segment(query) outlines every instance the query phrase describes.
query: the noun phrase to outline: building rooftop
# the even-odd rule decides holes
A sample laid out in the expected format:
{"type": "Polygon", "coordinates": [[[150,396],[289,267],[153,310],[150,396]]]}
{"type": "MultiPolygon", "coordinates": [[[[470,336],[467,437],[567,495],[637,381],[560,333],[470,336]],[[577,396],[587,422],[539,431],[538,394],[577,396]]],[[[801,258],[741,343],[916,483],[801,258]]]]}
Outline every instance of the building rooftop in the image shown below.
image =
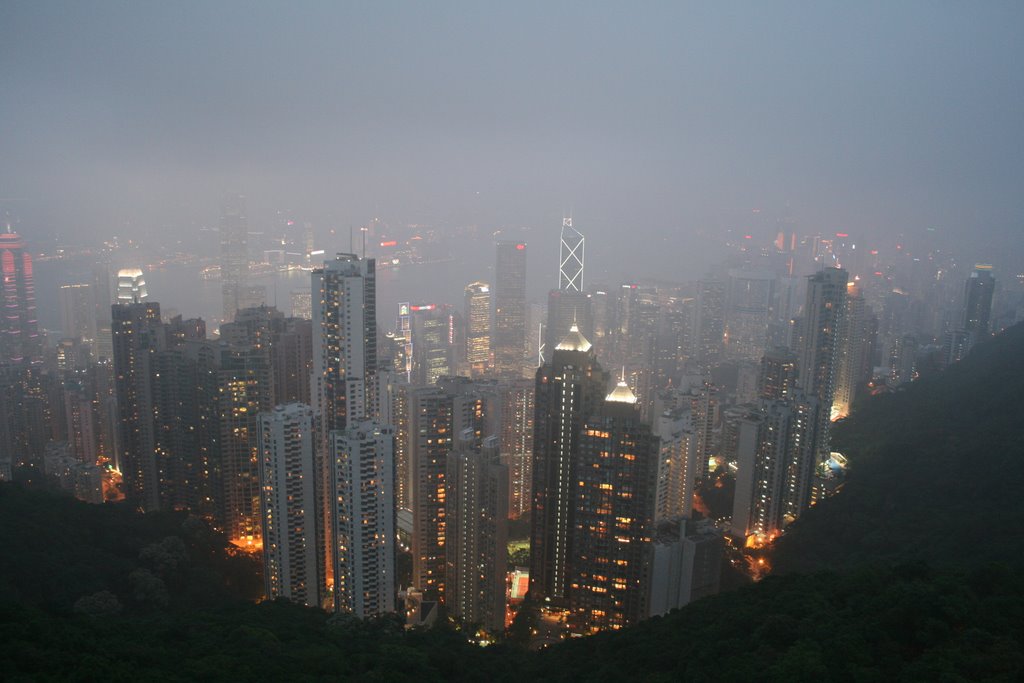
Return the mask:
{"type": "Polygon", "coordinates": [[[568,335],[556,346],[556,350],[563,350],[587,352],[592,348],[592,344],[585,338],[579,330],[578,325],[574,322],[570,328],[568,335]]]}

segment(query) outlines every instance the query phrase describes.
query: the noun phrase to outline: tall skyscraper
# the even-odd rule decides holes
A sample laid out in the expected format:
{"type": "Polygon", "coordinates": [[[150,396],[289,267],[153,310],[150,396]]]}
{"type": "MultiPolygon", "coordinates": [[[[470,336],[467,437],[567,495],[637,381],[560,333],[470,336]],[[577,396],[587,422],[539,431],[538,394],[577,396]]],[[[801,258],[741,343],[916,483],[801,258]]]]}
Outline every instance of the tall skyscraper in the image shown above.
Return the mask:
{"type": "Polygon", "coordinates": [[[831,413],[832,420],[843,418],[849,415],[859,390],[870,380],[872,368],[870,353],[872,346],[871,315],[864,298],[857,287],[853,287],[852,282],[847,294],[846,307],[840,341],[836,386],[831,413]]]}
{"type": "Polygon", "coordinates": [[[95,304],[95,296],[91,285],[87,283],[61,285],[59,292],[59,304],[63,334],[65,338],[77,339],[90,344],[94,343],[97,335],[95,304]]]}
{"type": "Polygon", "coordinates": [[[312,275],[313,307],[313,392],[321,437],[317,453],[320,543],[327,553],[325,576],[334,589],[335,609],[365,616],[393,611],[395,595],[395,496],[394,429],[373,419],[383,413],[378,380],[375,260],[340,253],[312,275]]]}
{"type": "Polygon", "coordinates": [[[0,235],[0,272],[3,278],[3,300],[4,312],[0,319],[0,360],[15,364],[28,363],[40,363],[42,359],[42,339],[39,334],[36,307],[32,258],[20,236],[8,229],[0,235]]]}
{"type": "Polygon", "coordinates": [[[725,328],[724,320],[726,287],[724,282],[716,279],[706,279],[699,282],[696,309],[697,346],[695,356],[705,371],[719,362],[723,348],[725,328]]]}
{"type": "Polygon", "coordinates": [[[248,254],[248,225],[244,195],[227,195],[222,202],[219,230],[220,236],[220,262],[223,300],[223,321],[228,322],[232,321],[237,310],[244,306],[244,301],[248,294],[249,259],[248,254]]]}
{"type": "Polygon", "coordinates": [[[829,457],[830,449],[829,426],[840,357],[841,338],[846,310],[848,275],[844,269],[826,268],[808,278],[806,302],[803,313],[803,323],[799,353],[799,371],[798,386],[807,397],[816,399],[817,407],[821,412],[817,420],[818,427],[814,439],[814,448],[817,462],[823,462],[829,457]]]}
{"type": "Polygon", "coordinates": [[[453,447],[455,435],[473,434],[478,444],[483,439],[486,422],[486,400],[470,379],[459,377],[443,378],[436,386],[416,388],[410,395],[409,456],[412,481],[413,543],[413,583],[427,595],[443,598],[445,594],[446,541],[448,537],[448,523],[446,489],[447,456],[453,447]]]}
{"type": "Polygon", "coordinates": [[[272,599],[281,597],[312,607],[321,607],[324,597],[320,593],[322,585],[321,559],[317,551],[313,413],[310,406],[298,403],[276,406],[272,412],[259,414],[259,444],[264,576],[266,595],[272,599]]]}
{"type": "Polygon", "coordinates": [[[576,464],[579,453],[579,440],[584,421],[593,414],[605,396],[609,376],[602,369],[593,352],[591,344],[574,325],[567,336],[556,347],[550,361],[538,369],[536,376],[531,541],[530,594],[536,600],[548,600],[565,606],[568,597],[572,534],[575,514],[576,464]]]}
{"type": "Polygon", "coordinates": [[[367,388],[372,386],[377,367],[376,338],[376,276],[374,259],[362,259],[352,254],[339,254],[312,273],[313,309],[313,391],[322,425],[324,453],[329,432],[346,428],[349,421],[362,419],[373,414],[367,395],[367,388]]]}
{"type": "Polygon", "coordinates": [[[452,374],[452,349],[453,335],[451,313],[446,306],[433,304],[410,305],[411,318],[412,364],[412,383],[418,385],[430,385],[436,383],[439,378],[452,374]]]}
{"type": "Polygon", "coordinates": [[[508,467],[500,463],[497,437],[491,436],[480,442],[472,428],[460,435],[447,457],[446,488],[445,496],[447,513],[445,603],[450,614],[468,624],[479,623],[492,633],[503,633],[505,624],[508,518],[508,467]]]}
{"type": "Polygon", "coordinates": [[[371,420],[350,421],[347,429],[331,431],[330,455],[332,473],[330,495],[332,506],[330,543],[335,606],[336,610],[351,613],[362,618],[394,612],[397,587],[395,556],[396,534],[394,483],[394,429],[371,420]]]}
{"type": "Polygon", "coordinates": [[[495,357],[495,369],[498,374],[509,376],[521,376],[527,347],[526,310],[526,244],[522,242],[501,241],[496,244],[496,261],[494,298],[495,312],[493,336],[493,345],[495,357]]]}
{"type": "Polygon", "coordinates": [[[464,315],[466,327],[466,344],[465,355],[467,363],[473,376],[480,376],[488,370],[490,364],[491,344],[490,326],[491,306],[490,286],[483,282],[475,282],[468,285],[465,289],[465,296],[464,315]]]}
{"type": "Polygon", "coordinates": [[[970,335],[972,344],[981,341],[989,335],[991,326],[990,322],[995,282],[990,266],[984,265],[977,265],[966,282],[964,298],[964,310],[962,322],[962,329],[970,335]]]}
{"type": "Polygon", "coordinates": [[[558,290],[564,291],[583,292],[584,255],[585,238],[580,232],[573,228],[572,217],[564,218],[560,236],[559,281],[558,290]]]}
{"type": "Polygon", "coordinates": [[[144,277],[143,270],[136,268],[120,269],[117,278],[116,302],[120,304],[129,303],[138,303],[148,300],[148,293],[144,277]]]}
{"type": "Polygon", "coordinates": [[[658,453],[658,439],[641,420],[636,398],[623,379],[606,398],[593,416],[587,419],[580,435],[579,451],[574,474],[572,538],[569,577],[570,625],[576,633],[590,633],[607,629],[618,629],[638,622],[647,615],[645,576],[648,547],[653,531],[658,453]]]}
{"type": "Polygon", "coordinates": [[[126,497],[129,502],[146,511],[159,509],[159,480],[155,452],[155,439],[153,420],[151,361],[153,355],[161,346],[160,310],[158,302],[116,304],[112,305],[112,325],[115,383],[118,412],[118,456],[116,465],[123,475],[126,497]]]}

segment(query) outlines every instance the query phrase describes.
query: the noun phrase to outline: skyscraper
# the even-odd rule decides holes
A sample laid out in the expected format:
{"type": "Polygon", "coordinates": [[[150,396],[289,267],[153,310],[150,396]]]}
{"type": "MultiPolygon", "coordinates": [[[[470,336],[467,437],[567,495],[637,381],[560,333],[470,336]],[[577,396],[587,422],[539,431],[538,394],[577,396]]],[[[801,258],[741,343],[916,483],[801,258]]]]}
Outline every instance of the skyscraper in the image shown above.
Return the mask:
{"type": "Polygon", "coordinates": [[[123,475],[127,501],[146,511],[159,509],[159,483],[155,452],[155,439],[153,420],[151,362],[152,356],[160,347],[160,310],[158,302],[116,304],[112,305],[112,329],[115,379],[118,413],[118,456],[116,465],[123,475]]]}
{"type": "Polygon", "coordinates": [[[97,324],[95,298],[92,286],[87,283],[61,285],[59,292],[59,303],[62,325],[62,332],[65,338],[77,339],[91,344],[95,341],[97,334],[97,324]]]}
{"type": "Polygon", "coordinates": [[[497,437],[491,436],[481,442],[471,428],[459,436],[447,458],[446,497],[447,516],[445,602],[449,612],[467,624],[479,623],[492,633],[501,633],[504,629],[507,561],[508,511],[508,467],[500,463],[497,437]]]}
{"type": "Polygon", "coordinates": [[[330,496],[332,532],[329,536],[334,590],[335,609],[362,618],[394,612],[397,588],[395,562],[396,529],[394,483],[393,429],[371,420],[353,421],[344,430],[332,430],[330,438],[331,480],[330,496]]]}
{"type": "Polygon", "coordinates": [[[567,336],[556,347],[550,361],[538,369],[536,376],[531,541],[530,593],[535,600],[546,600],[565,605],[568,596],[572,535],[575,512],[576,464],[579,453],[579,440],[584,421],[593,414],[605,396],[608,376],[602,369],[593,352],[591,344],[574,325],[567,336]]]}
{"type": "Polygon", "coordinates": [[[821,412],[817,421],[818,427],[814,436],[816,460],[823,463],[830,455],[829,426],[840,357],[841,338],[846,310],[848,275],[844,269],[826,268],[808,278],[807,295],[803,313],[803,323],[799,353],[799,373],[798,386],[807,397],[816,399],[817,407],[821,412]]]}
{"type": "Polygon", "coordinates": [[[409,456],[412,481],[413,543],[413,584],[429,596],[443,598],[445,594],[446,541],[448,537],[448,522],[446,488],[447,457],[453,447],[455,435],[472,435],[480,444],[486,424],[486,400],[469,378],[450,377],[442,379],[436,386],[416,388],[410,394],[409,456]]]}
{"type": "Polygon", "coordinates": [[[984,339],[990,332],[990,321],[995,282],[990,266],[984,265],[976,265],[965,285],[964,306],[962,325],[963,330],[971,336],[971,343],[975,343],[984,339]]]}
{"type": "Polygon", "coordinates": [[[496,372],[501,375],[521,376],[527,347],[526,315],[526,244],[521,242],[501,241],[496,244],[496,263],[494,296],[495,312],[493,338],[496,372]]]}
{"type": "Polygon", "coordinates": [[[573,228],[572,217],[564,218],[560,236],[559,281],[558,290],[563,291],[583,292],[584,255],[585,239],[580,232],[573,228]]]}
{"type": "Polygon", "coordinates": [[[607,629],[618,629],[638,622],[647,615],[645,577],[648,547],[653,531],[658,452],[658,439],[641,420],[636,398],[623,379],[606,398],[594,415],[587,419],[580,435],[579,452],[574,471],[572,541],[569,562],[569,603],[571,628],[578,633],[589,633],[607,629]]]}
{"type": "Polygon", "coordinates": [[[6,232],[0,233],[0,272],[3,278],[3,314],[0,318],[0,359],[14,364],[27,363],[38,363],[42,361],[42,339],[39,334],[36,309],[34,280],[32,259],[20,236],[8,227],[6,232]]]}
{"type": "Polygon", "coordinates": [[[129,303],[137,303],[142,302],[148,299],[148,293],[144,277],[143,270],[136,268],[120,269],[117,278],[117,285],[116,300],[118,304],[129,303]]]}
{"type": "Polygon", "coordinates": [[[219,231],[220,235],[220,262],[223,300],[223,321],[228,322],[232,321],[237,310],[244,306],[244,300],[248,293],[249,260],[248,255],[248,226],[244,196],[235,194],[226,196],[222,202],[219,231]]]}
{"type": "Polygon", "coordinates": [[[491,343],[490,327],[491,303],[490,286],[483,282],[475,282],[468,285],[465,289],[465,300],[464,313],[466,328],[466,345],[465,354],[467,363],[473,376],[479,376],[486,372],[490,363],[491,343]]]}
{"type": "Polygon", "coordinates": [[[394,428],[371,419],[382,413],[377,378],[376,289],[375,261],[350,254],[339,254],[312,274],[313,308],[313,392],[321,437],[317,454],[320,544],[327,554],[325,576],[334,589],[335,609],[365,616],[393,611],[395,595],[395,499],[394,428]]]}
{"type": "Polygon", "coordinates": [[[322,582],[320,558],[317,552],[313,412],[310,406],[298,403],[276,406],[273,411],[259,414],[259,443],[264,576],[266,595],[271,599],[281,597],[312,607],[320,607],[324,598],[320,593],[322,582]]]}

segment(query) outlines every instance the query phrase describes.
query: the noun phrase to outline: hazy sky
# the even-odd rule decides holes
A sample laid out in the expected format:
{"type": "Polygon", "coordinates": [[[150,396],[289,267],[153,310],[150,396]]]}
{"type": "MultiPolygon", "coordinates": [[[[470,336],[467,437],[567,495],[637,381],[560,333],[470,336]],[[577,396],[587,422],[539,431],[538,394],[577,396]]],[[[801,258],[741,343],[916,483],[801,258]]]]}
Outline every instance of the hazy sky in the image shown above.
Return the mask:
{"type": "Polygon", "coordinates": [[[245,192],[253,215],[283,207],[323,225],[361,224],[376,213],[397,222],[555,226],[571,207],[580,226],[594,240],[636,243],[679,233],[682,246],[696,233],[769,226],[788,201],[802,229],[874,235],[930,227],[967,234],[980,249],[1005,250],[1024,235],[1024,2],[593,3],[573,2],[260,3],[256,2],[2,2],[0,9],[0,198],[28,198],[35,225],[22,227],[26,233],[107,234],[131,224],[144,233],[193,221],[215,224],[219,196],[227,190],[245,192]]]}

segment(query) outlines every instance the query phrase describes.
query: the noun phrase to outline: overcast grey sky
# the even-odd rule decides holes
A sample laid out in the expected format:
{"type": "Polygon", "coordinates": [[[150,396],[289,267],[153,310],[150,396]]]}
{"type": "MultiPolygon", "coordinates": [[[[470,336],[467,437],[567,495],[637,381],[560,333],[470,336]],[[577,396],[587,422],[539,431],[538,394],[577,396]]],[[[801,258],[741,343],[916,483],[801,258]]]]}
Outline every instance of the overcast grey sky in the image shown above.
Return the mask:
{"type": "Polygon", "coordinates": [[[254,214],[285,206],[319,224],[358,225],[377,213],[393,221],[535,226],[556,223],[570,206],[587,234],[607,240],[756,227],[789,203],[802,229],[874,235],[930,227],[970,236],[973,244],[998,251],[1024,237],[1024,2],[817,2],[637,3],[551,2],[281,3],[237,2],[4,2],[0,5],[0,196],[31,199],[38,232],[105,234],[129,221],[143,232],[186,219],[215,224],[218,198],[226,190],[246,192],[254,214]]]}

